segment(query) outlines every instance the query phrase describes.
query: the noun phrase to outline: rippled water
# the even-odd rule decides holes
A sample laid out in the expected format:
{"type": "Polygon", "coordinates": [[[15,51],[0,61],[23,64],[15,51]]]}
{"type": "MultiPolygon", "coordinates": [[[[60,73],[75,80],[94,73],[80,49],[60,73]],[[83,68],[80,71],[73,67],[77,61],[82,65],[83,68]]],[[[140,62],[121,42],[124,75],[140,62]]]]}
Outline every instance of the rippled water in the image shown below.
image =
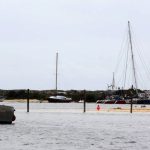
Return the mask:
{"type": "MultiPolygon", "coordinates": [[[[30,105],[31,111],[30,113],[26,113],[26,104],[20,103],[8,103],[16,108],[16,112],[15,112],[17,119],[12,125],[0,125],[0,150],[8,150],[12,149],[17,150],[68,150],[142,150],[140,149],[149,150],[150,148],[150,142],[149,138],[150,130],[150,113],[124,113],[116,112],[118,113],[106,112],[92,112],[82,113],[82,104],[55,104],[39,103],[30,105]]],[[[95,109],[96,104],[88,104],[88,109],[95,109]]],[[[109,105],[108,107],[113,107],[109,105]]],[[[107,107],[106,105],[103,107],[107,107]]]]}

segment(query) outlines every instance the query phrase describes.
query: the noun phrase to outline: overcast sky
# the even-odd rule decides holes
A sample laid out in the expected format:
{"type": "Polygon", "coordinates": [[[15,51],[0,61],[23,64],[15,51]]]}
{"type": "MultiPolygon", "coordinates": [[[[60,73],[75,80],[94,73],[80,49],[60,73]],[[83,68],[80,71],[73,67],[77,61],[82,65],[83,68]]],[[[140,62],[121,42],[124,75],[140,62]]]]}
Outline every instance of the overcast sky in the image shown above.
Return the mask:
{"type": "MultiPolygon", "coordinates": [[[[111,84],[112,80],[112,73],[114,72],[117,61],[117,58],[121,48],[121,43],[127,30],[127,21],[130,20],[133,29],[140,44],[145,61],[149,66],[150,60],[150,0],[89,0],[0,0],[0,80],[0,89],[55,89],[55,57],[57,50],[59,53],[59,59],[58,88],[65,90],[74,89],[103,90],[107,89],[107,84],[111,84]]],[[[146,80],[147,86],[143,88],[150,88],[150,84],[149,80],[146,80]]]]}

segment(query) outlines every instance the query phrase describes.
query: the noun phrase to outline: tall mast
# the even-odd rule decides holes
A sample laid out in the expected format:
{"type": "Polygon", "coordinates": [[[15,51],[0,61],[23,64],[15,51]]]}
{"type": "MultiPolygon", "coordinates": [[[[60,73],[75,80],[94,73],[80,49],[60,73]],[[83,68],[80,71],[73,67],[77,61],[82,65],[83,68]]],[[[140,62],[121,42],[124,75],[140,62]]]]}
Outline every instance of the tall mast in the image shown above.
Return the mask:
{"type": "Polygon", "coordinates": [[[115,88],[115,80],[114,73],[113,71],[113,75],[112,86],[112,90],[116,89],[115,88]]]}
{"type": "Polygon", "coordinates": [[[132,64],[134,78],[134,82],[136,90],[136,94],[138,94],[137,87],[136,73],[135,69],[135,65],[133,52],[132,41],[131,35],[130,22],[128,21],[129,37],[130,45],[131,52],[132,64]]]}
{"type": "Polygon", "coordinates": [[[57,87],[58,77],[57,78],[58,74],[58,51],[56,54],[56,96],[57,94],[57,89],[58,91],[57,87]]]}

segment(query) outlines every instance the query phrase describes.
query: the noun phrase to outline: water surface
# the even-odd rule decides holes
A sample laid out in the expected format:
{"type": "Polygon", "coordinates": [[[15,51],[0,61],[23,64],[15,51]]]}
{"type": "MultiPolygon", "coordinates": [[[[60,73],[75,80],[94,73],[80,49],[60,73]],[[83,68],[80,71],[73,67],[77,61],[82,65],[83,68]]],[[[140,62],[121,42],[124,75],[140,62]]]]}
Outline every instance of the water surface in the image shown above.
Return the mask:
{"type": "MultiPolygon", "coordinates": [[[[16,110],[15,115],[16,113],[17,120],[11,125],[0,125],[0,149],[5,150],[12,150],[12,148],[16,150],[50,150],[48,149],[57,150],[121,150],[142,150],[140,149],[149,150],[150,148],[150,142],[149,138],[150,128],[150,113],[135,113],[131,114],[126,112],[127,113],[116,112],[118,113],[106,112],[96,112],[87,111],[87,113],[83,113],[82,104],[59,104],[35,103],[30,105],[31,111],[30,113],[26,113],[26,103],[9,103],[9,105],[15,106],[16,110]]],[[[89,110],[93,109],[94,110],[96,106],[95,104],[88,104],[87,106],[89,110]]],[[[114,107],[113,105],[108,107],[114,107]]],[[[107,107],[106,105],[103,107],[107,107]]]]}

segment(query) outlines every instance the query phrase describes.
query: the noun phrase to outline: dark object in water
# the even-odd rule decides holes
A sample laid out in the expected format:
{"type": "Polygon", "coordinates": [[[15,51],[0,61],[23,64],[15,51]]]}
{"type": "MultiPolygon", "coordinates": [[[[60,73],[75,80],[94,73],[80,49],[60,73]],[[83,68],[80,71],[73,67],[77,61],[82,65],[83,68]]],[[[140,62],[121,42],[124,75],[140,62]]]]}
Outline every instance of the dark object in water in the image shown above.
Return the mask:
{"type": "Polygon", "coordinates": [[[150,104],[150,100],[149,99],[147,100],[139,100],[138,99],[137,104],[150,104]]]}
{"type": "Polygon", "coordinates": [[[14,107],[4,105],[0,105],[0,124],[11,124],[13,120],[14,122],[16,118],[16,116],[15,118],[14,111],[15,111],[14,107]]]}
{"type": "Polygon", "coordinates": [[[115,104],[126,104],[126,101],[124,100],[117,100],[116,99],[115,104]]]}
{"type": "Polygon", "coordinates": [[[2,101],[6,98],[4,96],[0,96],[0,102],[4,102],[2,101]]]}

